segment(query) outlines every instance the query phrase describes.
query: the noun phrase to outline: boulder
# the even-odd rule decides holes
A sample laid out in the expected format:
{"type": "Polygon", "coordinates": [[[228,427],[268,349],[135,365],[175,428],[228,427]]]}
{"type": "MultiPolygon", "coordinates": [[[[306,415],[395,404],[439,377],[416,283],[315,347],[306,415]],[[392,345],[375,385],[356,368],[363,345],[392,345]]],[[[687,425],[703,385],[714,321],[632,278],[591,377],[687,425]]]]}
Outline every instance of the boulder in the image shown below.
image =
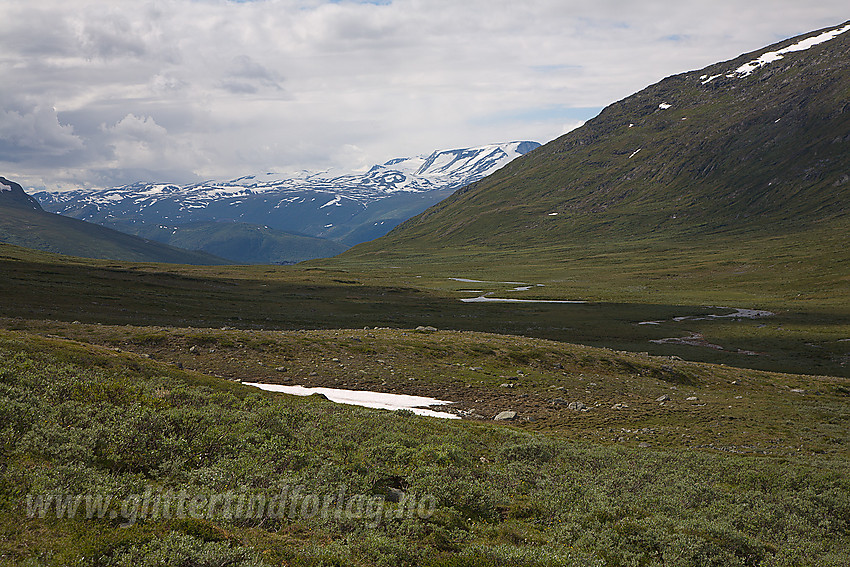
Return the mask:
{"type": "Polygon", "coordinates": [[[517,418],[517,413],[513,411],[502,411],[495,416],[493,420],[500,421],[513,420],[517,418]]]}

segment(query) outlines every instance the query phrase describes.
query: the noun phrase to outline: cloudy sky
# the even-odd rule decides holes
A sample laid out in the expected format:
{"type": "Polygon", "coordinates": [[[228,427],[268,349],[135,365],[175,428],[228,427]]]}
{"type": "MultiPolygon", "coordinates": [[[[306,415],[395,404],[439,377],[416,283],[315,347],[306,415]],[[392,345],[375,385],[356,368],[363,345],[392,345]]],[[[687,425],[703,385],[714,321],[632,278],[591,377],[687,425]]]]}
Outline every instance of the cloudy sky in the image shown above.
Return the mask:
{"type": "Polygon", "coordinates": [[[0,17],[0,173],[31,188],[106,187],[139,180],[189,182],[204,179],[229,179],[250,173],[324,168],[357,169],[398,156],[519,139],[549,141],[597,113],[601,108],[671,74],[696,69],[807,31],[836,25],[850,18],[846,0],[697,0],[377,0],[373,1],[287,0],[1,0],[0,17]]]}

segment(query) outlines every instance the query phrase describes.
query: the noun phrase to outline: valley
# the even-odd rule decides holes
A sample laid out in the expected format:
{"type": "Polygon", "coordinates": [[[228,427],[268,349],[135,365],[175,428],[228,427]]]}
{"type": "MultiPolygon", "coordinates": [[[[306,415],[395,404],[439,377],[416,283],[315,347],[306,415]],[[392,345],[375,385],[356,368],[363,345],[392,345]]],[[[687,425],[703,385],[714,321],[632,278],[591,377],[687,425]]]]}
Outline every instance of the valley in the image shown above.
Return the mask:
{"type": "MultiPolygon", "coordinates": [[[[795,37],[710,67],[670,77],[609,106],[586,124],[538,148],[513,146],[516,159],[456,186],[417,215],[369,217],[395,228],[368,242],[369,230],[340,223],[346,197],[325,191],[295,196],[289,181],[251,177],[209,186],[140,185],[54,206],[97,222],[150,224],[159,237],[251,242],[255,253],[282,255],[335,233],[350,251],[293,265],[165,262],[160,256],[87,258],[0,242],[0,566],[386,566],[471,567],[676,566],[749,567],[846,566],[850,551],[850,266],[848,199],[848,24],[795,37]],[[261,241],[253,238],[265,221],[270,193],[288,197],[311,242],[269,227],[261,241]],[[217,207],[243,211],[226,229],[180,218],[195,199],[201,217],[217,207]],[[182,499],[174,510],[147,505],[176,494],[182,499]],[[394,405],[381,395],[417,396],[407,405],[394,405]],[[262,502],[257,514],[230,503],[262,502]],[[109,203],[135,206],[133,219],[109,203]]],[[[392,160],[353,181],[366,201],[416,177],[396,176],[492,154],[459,150],[414,160],[392,160]]],[[[34,211],[39,206],[21,191],[3,209],[34,211]]],[[[4,222],[27,237],[27,225],[10,213],[4,222]]],[[[422,195],[404,194],[405,207],[422,195]]]]}

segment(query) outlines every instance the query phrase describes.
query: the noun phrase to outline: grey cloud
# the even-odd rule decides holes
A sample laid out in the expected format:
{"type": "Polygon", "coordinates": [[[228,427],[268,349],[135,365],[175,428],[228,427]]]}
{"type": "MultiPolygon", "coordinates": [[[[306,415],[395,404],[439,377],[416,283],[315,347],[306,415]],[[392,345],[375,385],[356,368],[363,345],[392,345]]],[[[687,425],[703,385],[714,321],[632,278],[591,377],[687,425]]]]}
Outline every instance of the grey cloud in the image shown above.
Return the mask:
{"type": "Polygon", "coordinates": [[[233,59],[226,73],[228,77],[219,83],[221,88],[233,94],[254,94],[265,88],[281,91],[284,90],[280,83],[282,79],[273,71],[267,68],[249,56],[245,55],[239,55],[233,59]]]}
{"type": "Polygon", "coordinates": [[[8,162],[20,162],[35,161],[40,163],[46,158],[52,159],[83,149],[84,141],[75,135],[72,126],[60,123],[54,109],[45,106],[31,105],[15,101],[4,101],[0,110],[0,160],[8,162]]]}

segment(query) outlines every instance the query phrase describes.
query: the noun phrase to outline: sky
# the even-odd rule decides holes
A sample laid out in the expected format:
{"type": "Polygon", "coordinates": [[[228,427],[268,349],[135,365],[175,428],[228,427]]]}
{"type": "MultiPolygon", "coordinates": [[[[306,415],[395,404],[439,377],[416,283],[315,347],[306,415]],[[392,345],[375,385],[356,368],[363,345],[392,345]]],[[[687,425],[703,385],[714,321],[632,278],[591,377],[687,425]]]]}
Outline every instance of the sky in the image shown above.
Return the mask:
{"type": "Polygon", "coordinates": [[[670,75],[701,68],[800,34],[842,23],[850,18],[846,0],[713,0],[709,1],[633,0],[336,0],[1,0],[0,17],[0,174],[33,189],[105,188],[138,181],[188,183],[209,179],[227,180],[255,173],[334,169],[350,172],[392,159],[448,149],[519,140],[547,142],[576,127],[608,105],[670,75]]]}

